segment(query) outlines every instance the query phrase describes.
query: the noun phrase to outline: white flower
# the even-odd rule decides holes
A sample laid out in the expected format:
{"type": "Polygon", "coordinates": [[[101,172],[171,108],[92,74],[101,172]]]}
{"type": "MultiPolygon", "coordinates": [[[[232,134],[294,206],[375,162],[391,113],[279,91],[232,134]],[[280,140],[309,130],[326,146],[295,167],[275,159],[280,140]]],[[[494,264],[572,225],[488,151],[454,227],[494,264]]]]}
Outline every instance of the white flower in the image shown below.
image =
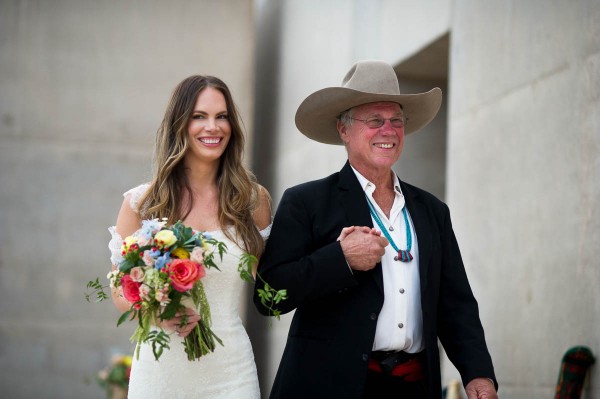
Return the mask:
{"type": "Polygon", "coordinates": [[[115,284],[118,276],[119,275],[119,271],[117,270],[111,270],[107,275],[107,279],[109,280],[109,284],[110,288],[115,288],[115,284]]]}

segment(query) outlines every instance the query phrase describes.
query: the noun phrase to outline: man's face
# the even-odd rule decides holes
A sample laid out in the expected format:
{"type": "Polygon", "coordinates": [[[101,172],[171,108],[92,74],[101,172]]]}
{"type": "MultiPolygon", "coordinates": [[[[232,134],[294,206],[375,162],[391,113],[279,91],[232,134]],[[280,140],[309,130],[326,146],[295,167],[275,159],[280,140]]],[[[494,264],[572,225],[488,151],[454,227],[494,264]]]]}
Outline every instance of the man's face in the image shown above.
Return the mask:
{"type": "Polygon", "coordinates": [[[390,102],[379,102],[366,104],[354,108],[352,118],[354,119],[352,125],[347,127],[338,120],[338,131],[346,146],[350,163],[359,170],[365,171],[390,170],[392,166],[399,158],[403,148],[404,136],[404,127],[397,119],[404,121],[403,113],[399,104],[390,102]],[[382,127],[370,127],[364,122],[373,119],[384,119],[382,127]],[[391,125],[401,125],[401,127],[395,127],[391,125]],[[390,119],[394,120],[393,124],[390,119]]]}

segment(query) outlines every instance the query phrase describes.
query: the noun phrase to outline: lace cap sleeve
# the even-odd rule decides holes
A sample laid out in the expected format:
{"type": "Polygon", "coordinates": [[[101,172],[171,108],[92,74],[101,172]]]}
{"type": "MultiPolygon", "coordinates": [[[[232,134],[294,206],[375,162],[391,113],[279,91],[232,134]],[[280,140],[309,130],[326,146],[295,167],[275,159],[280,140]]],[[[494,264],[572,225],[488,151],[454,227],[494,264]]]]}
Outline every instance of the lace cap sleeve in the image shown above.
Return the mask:
{"type": "Polygon", "coordinates": [[[108,230],[111,235],[111,238],[108,244],[109,249],[111,254],[110,258],[112,265],[117,265],[124,261],[121,253],[121,249],[123,241],[122,237],[120,235],[116,230],[116,226],[111,226],[108,230]]]}
{"type": "Polygon", "coordinates": [[[139,213],[140,200],[141,200],[143,196],[150,187],[150,183],[145,183],[140,185],[125,192],[123,195],[125,198],[127,195],[131,195],[130,201],[130,205],[132,209],[137,213],[139,213]]]}
{"type": "MultiPolygon", "coordinates": [[[[108,246],[111,254],[110,259],[112,264],[116,265],[122,262],[123,258],[121,252],[121,250],[123,239],[117,231],[116,226],[112,226],[108,228],[108,230],[111,236],[108,246]]],[[[150,183],[145,183],[127,191],[122,195],[125,197],[131,194],[130,203],[131,209],[137,213],[139,213],[139,207],[141,198],[146,192],[150,186],[150,183]]]]}
{"type": "Polygon", "coordinates": [[[259,231],[260,234],[265,241],[269,238],[271,232],[272,224],[272,223],[265,228],[259,231]]]}

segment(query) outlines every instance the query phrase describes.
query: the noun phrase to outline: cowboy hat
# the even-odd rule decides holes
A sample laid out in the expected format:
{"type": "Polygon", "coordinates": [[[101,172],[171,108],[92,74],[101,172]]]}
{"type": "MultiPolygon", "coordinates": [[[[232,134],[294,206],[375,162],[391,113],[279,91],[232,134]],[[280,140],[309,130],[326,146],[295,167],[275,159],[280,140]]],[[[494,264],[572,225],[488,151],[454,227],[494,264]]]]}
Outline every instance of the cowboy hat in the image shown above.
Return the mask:
{"type": "Polygon", "coordinates": [[[344,78],[341,87],[330,87],[319,90],[308,96],[300,105],[296,113],[295,120],[296,126],[303,134],[312,139],[327,144],[343,144],[336,127],[336,121],[340,114],[349,109],[363,104],[375,102],[394,102],[400,104],[407,119],[405,126],[405,134],[419,130],[428,124],[436,115],[441,105],[441,90],[437,87],[425,93],[415,94],[400,94],[398,79],[392,66],[382,61],[372,60],[358,61],[349,71],[344,78]]]}

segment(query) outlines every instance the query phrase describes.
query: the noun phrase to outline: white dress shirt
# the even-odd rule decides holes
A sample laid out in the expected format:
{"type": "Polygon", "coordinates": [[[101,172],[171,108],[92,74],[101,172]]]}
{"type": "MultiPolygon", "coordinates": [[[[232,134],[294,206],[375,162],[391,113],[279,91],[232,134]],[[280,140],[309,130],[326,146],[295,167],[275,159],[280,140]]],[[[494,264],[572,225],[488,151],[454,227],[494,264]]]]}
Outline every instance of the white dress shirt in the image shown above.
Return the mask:
{"type": "MultiPolygon", "coordinates": [[[[420,285],[418,248],[417,239],[412,221],[409,214],[408,217],[412,238],[412,248],[410,252],[414,258],[407,262],[393,260],[398,255],[390,243],[385,249],[385,253],[381,260],[384,286],[384,303],[378,318],[373,350],[382,351],[401,350],[411,353],[421,352],[424,348],[420,285]]],[[[405,205],[405,200],[401,191],[398,178],[394,173],[395,198],[388,218],[373,198],[373,193],[376,189],[375,185],[359,173],[356,169],[352,168],[360,184],[390,236],[399,249],[407,249],[407,242],[406,227],[402,210],[405,205]]],[[[372,216],[374,229],[381,230],[376,221],[372,216]]]]}

